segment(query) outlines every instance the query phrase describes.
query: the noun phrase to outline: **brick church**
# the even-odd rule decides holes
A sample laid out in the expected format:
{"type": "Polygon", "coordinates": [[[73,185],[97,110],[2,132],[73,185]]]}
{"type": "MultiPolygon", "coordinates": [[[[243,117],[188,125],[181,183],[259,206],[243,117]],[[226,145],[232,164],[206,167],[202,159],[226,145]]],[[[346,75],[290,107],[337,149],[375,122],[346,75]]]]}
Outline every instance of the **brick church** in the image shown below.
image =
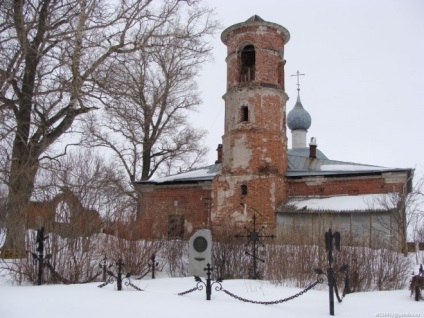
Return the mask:
{"type": "Polygon", "coordinates": [[[290,37],[288,30],[278,24],[266,21],[255,15],[246,21],[229,27],[221,35],[222,42],[227,46],[227,90],[223,98],[225,102],[225,122],[222,143],[218,145],[216,162],[211,165],[183,173],[136,183],[136,188],[140,195],[139,216],[144,235],[154,238],[188,238],[197,230],[203,228],[218,229],[231,224],[249,224],[255,214],[258,223],[265,225],[268,231],[285,232],[290,230],[321,234],[330,227],[346,231],[351,235],[361,235],[370,236],[377,233],[389,241],[405,241],[404,206],[389,207],[374,199],[378,196],[395,194],[401,197],[411,190],[413,169],[388,168],[330,160],[318,148],[314,137],[307,144],[307,131],[311,125],[311,117],[301,103],[299,87],[296,104],[290,110],[285,109],[288,98],[285,90],[284,55],[285,46],[290,37]],[[291,132],[291,150],[288,146],[287,127],[291,132]]]}

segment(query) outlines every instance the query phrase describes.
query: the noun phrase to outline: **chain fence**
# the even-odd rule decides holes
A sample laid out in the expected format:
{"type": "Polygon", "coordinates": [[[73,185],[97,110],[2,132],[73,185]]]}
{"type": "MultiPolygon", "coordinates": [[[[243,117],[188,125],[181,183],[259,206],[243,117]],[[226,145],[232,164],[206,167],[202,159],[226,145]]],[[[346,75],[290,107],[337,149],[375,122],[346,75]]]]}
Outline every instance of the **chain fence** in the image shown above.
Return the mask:
{"type": "Polygon", "coordinates": [[[228,291],[229,290],[222,289],[223,292],[232,297],[238,300],[245,302],[257,304],[267,305],[271,305],[278,304],[292,300],[304,294],[314,287],[319,283],[323,282],[319,279],[298,293],[289,297],[283,299],[272,301],[260,301],[250,300],[236,295],[228,291]]]}
{"type": "MultiPolygon", "coordinates": [[[[272,301],[260,301],[250,300],[234,294],[229,291],[218,286],[214,289],[217,291],[222,291],[231,297],[241,301],[255,304],[270,305],[278,304],[292,300],[304,294],[313,288],[318,284],[323,282],[323,279],[321,277],[301,291],[289,297],[283,299],[272,301]]],[[[203,290],[203,285],[199,285],[189,290],[179,293],[177,294],[180,296],[193,292],[197,290],[203,290]]]]}
{"type": "MultiPolygon", "coordinates": [[[[197,287],[195,287],[191,289],[177,294],[177,295],[182,296],[195,291],[198,290],[202,290],[203,288],[198,289],[200,288],[196,286],[197,287]]],[[[202,287],[201,285],[200,287],[202,287]]]]}

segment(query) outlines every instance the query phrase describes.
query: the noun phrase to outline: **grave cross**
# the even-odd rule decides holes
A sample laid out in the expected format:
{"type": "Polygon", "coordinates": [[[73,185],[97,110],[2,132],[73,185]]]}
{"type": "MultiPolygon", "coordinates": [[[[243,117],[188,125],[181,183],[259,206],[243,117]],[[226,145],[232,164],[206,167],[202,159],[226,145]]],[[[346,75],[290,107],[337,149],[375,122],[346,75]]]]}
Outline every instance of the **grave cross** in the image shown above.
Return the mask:
{"type": "Polygon", "coordinates": [[[271,235],[261,235],[260,232],[266,228],[263,226],[258,230],[256,230],[256,215],[254,215],[252,219],[253,219],[253,230],[250,230],[246,228],[248,227],[244,227],[245,229],[248,233],[246,235],[242,235],[238,234],[234,236],[237,238],[247,238],[248,242],[247,240],[246,246],[252,243],[252,253],[247,252],[246,250],[245,254],[251,256],[253,261],[253,279],[257,279],[258,278],[257,269],[257,260],[258,260],[264,263],[265,261],[257,256],[257,243],[264,245],[261,241],[262,238],[272,238],[275,236],[271,235]]]}
{"type": "Polygon", "coordinates": [[[113,283],[116,279],[117,285],[117,290],[121,292],[122,288],[123,281],[126,286],[130,286],[139,291],[143,291],[139,287],[135,286],[130,280],[131,273],[128,273],[124,276],[122,271],[125,265],[122,258],[119,258],[117,262],[115,264],[118,270],[117,275],[115,275],[112,271],[108,269],[114,265],[112,264],[108,265],[107,267],[106,257],[100,262],[99,267],[106,271],[109,276],[109,278],[102,284],[97,287],[102,288],[108,284],[113,283]]]}

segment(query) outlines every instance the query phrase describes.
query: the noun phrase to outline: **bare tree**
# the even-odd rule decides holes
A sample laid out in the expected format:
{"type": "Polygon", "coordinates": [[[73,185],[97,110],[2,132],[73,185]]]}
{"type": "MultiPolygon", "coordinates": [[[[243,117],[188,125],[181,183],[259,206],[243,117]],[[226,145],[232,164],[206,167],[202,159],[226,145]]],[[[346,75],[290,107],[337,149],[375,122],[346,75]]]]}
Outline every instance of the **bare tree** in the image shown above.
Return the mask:
{"type": "Polygon", "coordinates": [[[125,188],[123,176],[116,170],[114,165],[106,160],[96,152],[80,148],[70,150],[67,155],[45,163],[41,168],[37,176],[36,186],[32,197],[38,202],[47,201],[67,190],[71,191],[85,208],[97,211],[105,218],[112,219],[122,215],[131,215],[135,207],[134,203],[125,196],[121,191],[125,188]]]}
{"type": "MultiPolygon", "coordinates": [[[[106,236],[97,234],[109,224],[108,220],[117,218],[123,213],[132,215],[135,208],[133,201],[119,191],[119,183],[123,183],[123,178],[117,174],[116,170],[96,152],[77,147],[56,160],[44,161],[40,166],[37,176],[34,190],[28,211],[28,228],[34,230],[44,226],[48,239],[45,243],[45,253],[51,254],[50,263],[58,274],[68,283],[83,282],[95,277],[97,270],[93,267],[93,263],[97,263],[110,249],[111,245],[106,236]]],[[[28,253],[28,257],[11,262],[0,262],[0,268],[5,268],[15,273],[15,278],[26,277],[30,282],[37,278],[36,267],[33,263],[33,257],[28,253]]],[[[36,238],[35,231],[25,231],[26,251],[35,251],[36,245],[36,238]]],[[[50,272],[46,267],[44,275],[47,282],[57,282],[58,277],[50,272]]]]}
{"type": "MultiPolygon", "coordinates": [[[[0,7],[0,93],[1,143],[7,155],[5,173],[8,192],[5,225],[8,232],[3,248],[22,252],[24,248],[25,217],[27,205],[33,192],[35,179],[41,162],[52,158],[52,146],[72,128],[76,119],[98,107],[103,96],[95,77],[102,72],[106,73],[122,55],[128,56],[141,50],[146,51],[160,44],[159,39],[192,36],[189,23],[182,30],[176,22],[180,15],[189,17],[192,10],[185,1],[163,1],[141,0],[117,1],[112,2],[104,0],[15,0],[5,0],[0,7]]],[[[196,1],[189,1],[194,7],[196,1]]]]}
{"type": "Polygon", "coordinates": [[[406,207],[408,216],[410,220],[409,227],[409,231],[411,234],[411,239],[415,242],[424,242],[424,177],[422,176],[419,178],[417,178],[412,191],[409,196],[406,207]]]}
{"type": "Polygon", "coordinates": [[[420,229],[422,226],[422,221],[424,217],[423,202],[424,204],[423,198],[424,178],[418,178],[413,186],[411,178],[404,183],[401,192],[395,192],[381,195],[375,199],[375,201],[371,205],[377,206],[391,212],[390,213],[389,217],[379,217],[378,222],[387,233],[390,233],[394,243],[398,245],[405,254],[407,251],[407,240],[411,239],[415,241],[419,238],[420,229]]]}
{"type": "Polygon", "coordinates": [[[211,48],[208,44],[206,36],[210,35],[216,30],[216,24],[209,21],[210,10],[198,10],[193,12],[182,21],[176,21],[176,28],[184,33],[184,29],[191,29],[194,35],[190,37],[161,38],[157,49],[138,53],[118,60],[108,73],[100,74],[97,79],[104,91],[111,98],[105,101],[105,110],[101,116],[94,115],[87,121],[86,132],[86,142],[91,146],[105,147],[112,151],[121,164],[131,182],[148,179],[156,172],[174,173],[176,167],[185,170],[202,163],[206,150],[202,143],[205,132],[192,127],[187,120],[188,112],[196,109],[200,102],[195,80],[201,66],[209,56],[211,48]]]}

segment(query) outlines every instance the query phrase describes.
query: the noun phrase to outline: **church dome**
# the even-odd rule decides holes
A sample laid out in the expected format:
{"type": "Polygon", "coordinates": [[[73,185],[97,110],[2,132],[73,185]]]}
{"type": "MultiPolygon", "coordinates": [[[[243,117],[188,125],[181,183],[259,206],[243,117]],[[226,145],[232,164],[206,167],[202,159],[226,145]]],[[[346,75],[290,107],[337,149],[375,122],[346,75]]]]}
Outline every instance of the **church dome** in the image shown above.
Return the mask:
{"type": "Polygon", "coordinates": [[[311,117],[309,113],[304,109],[300,100],[299,94],[295,105],[293,109],[288,113],[287,118],[287,124],[290,130],[307,130],[310,128],[311,124],[311,117]]]}

